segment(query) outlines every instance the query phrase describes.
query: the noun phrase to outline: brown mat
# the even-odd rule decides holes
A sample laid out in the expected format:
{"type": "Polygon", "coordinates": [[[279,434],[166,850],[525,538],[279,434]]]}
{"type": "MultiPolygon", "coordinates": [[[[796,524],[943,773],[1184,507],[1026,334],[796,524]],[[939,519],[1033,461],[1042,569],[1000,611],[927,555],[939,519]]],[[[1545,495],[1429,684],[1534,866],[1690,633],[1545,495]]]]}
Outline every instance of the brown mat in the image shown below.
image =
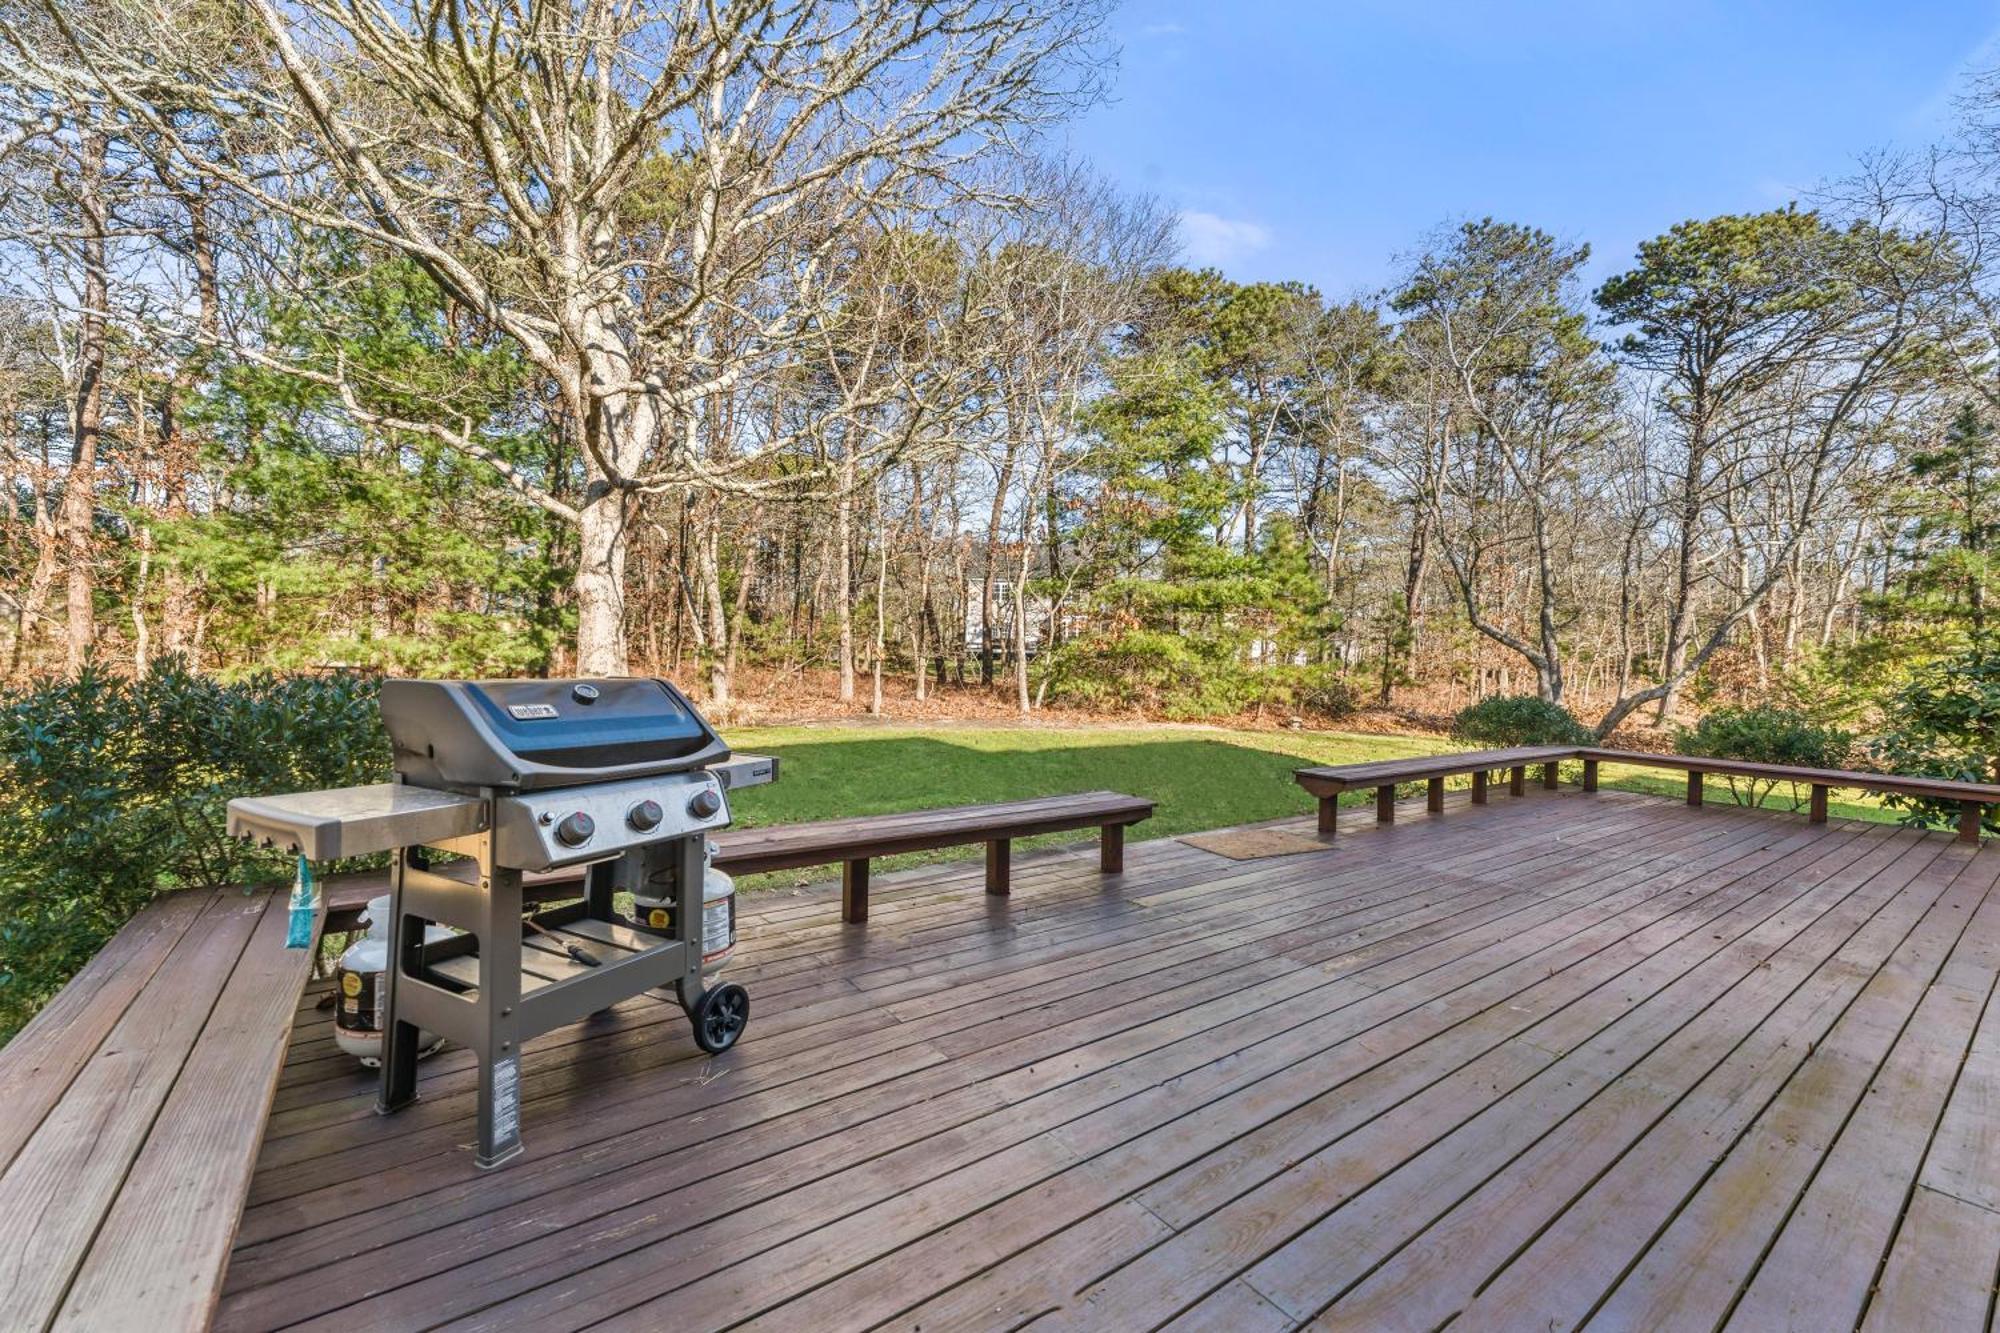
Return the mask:
{"type": "Polygon", "coordinates": [[[1189,845],[1235,860],[1248,860],[1330,850],[1333,845],[1307,835],[1280,829],[1251,829],[1183,835],[1180,840],[1189,845]]]}

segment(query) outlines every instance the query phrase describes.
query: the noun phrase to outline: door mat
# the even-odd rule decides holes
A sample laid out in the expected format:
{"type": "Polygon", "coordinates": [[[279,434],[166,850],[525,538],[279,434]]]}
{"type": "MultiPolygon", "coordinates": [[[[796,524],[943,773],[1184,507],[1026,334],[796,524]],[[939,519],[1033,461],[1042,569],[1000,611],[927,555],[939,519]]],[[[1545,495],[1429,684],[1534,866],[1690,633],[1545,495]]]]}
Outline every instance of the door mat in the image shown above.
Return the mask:
{"type": "Polygon", "coordinates": [[[1235,860],[1247,860],[1332,850],[1333,845],[1304,834],[1278,829],[1252,829],[1183,835],[1180,840],[1189,845],[1235,860]]]}

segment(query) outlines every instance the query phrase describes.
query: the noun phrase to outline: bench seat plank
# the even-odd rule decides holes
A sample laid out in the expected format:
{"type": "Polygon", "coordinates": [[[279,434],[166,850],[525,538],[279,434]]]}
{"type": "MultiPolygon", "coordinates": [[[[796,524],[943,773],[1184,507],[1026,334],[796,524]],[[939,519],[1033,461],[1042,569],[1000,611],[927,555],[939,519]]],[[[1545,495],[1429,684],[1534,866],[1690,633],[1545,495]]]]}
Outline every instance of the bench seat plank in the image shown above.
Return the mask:
{"type": "Polygon", "coordinates": [[[188,890],[164,895],[143,908],[0,1051],[0,1166],[2,1173],[66,1090],[212,897],[210,890],[188,890]]]}
{"type": "Polygon", "coordinates": [[[926,812],[930,817],[918,820],[892,816],[844,819],[766,830],[754,829],[718,838],[717,866],[733,873],[755,873],[942,848],[992,840],[1141,822],[1153,813],[1153,802],[1109,792],[1093,792],[1077,796],[926,812]]]}
{"type": "Polygon", "coordinates": [[[206,1327],[216,1303],[291,1033],[293,1014],[309,975],[313,950],[285,948],[289,914],[288,895],[270,894],[244,948],[86,1257],[54,1326],[60,1329],[198,1329],[206,1327]]]}
{"type": "MultiPolygon", "coordinates": [[[[269,899],[221,890],[211,894],[200,918],[191,925],[0,1177],[0,1328],[44,1328],[50,1323],[153,1129],[155,1118],[185,1069],[188,1056],[269,899]]],[[[242,1076],[239,1069],[204,1070],[202,1077],[220,1083],[242,1076]]],[[[225,1249],[236,1219],[223,1220],[225,1249]]],[[[284,1019],[289,1020],[297,991],[285,1002],[284,1019]]]]}
{"type": "Polygon", "coordinates": [[[1971,800],[1985,804],[2000,803],[2000,785],[1937,778],[1809,768],[1700,756],[1623,751],[1588,747],[1575,752],[1576,756],[1605,762],[1792,782],[1836,788],[1915,795],[1955,801],[1971,800]]]}
{"type": "MultiPolygon", "coordinates": [[[[712,836],[718,847],[715,866],[731,873],[746,874],[852,862],[867,858],[977,843],[996,836],[1018,837],[1096,827],[1105,831],[1104,873],[1119,873],[1122,866],[1122,828],[1152,816],[1154,802],[1118,793],[1099,791],[982,805],[941,808],[768,827],[727,830],[712,836]]],[[[329,932],[351,929],[368,900],[386,892],[386,880],[377,873],[338,878],[326,888],[329,932]]],[[[550,901],[579,895],[583,869],[575,867],[523,876],[525,901],[550,901]]],[[[470,873],[470,862],[451,862],[436,867],[437,874],[459,878],[470,873]]],[[[865,900],[865,867],[858,886],[865,900]]]]}
{"type": "Polygon", "coordinates": [[[1295,771],[1295,781],[1314,794],[1338,794],[1347,790],[1424,779],[1492,771],[1541,762],[1553,762],[1576,757],[1577,747],[1553,746],[1532,746],[1375,761],[1346,765],[1307,767],[1295,771]]]}

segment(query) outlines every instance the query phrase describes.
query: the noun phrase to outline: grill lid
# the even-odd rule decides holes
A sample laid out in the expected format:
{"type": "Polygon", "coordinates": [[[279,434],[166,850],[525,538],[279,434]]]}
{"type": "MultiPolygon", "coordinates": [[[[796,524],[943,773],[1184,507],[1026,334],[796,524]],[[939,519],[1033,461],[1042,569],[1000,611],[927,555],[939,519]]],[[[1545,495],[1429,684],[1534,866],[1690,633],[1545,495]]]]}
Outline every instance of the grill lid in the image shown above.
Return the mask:
{"type": "Polygon", "coordinates": [[[663,679],[610,678],[585,680],[447,681],[389,679],[381,686],[380,707],[394,750],[394,768],[407,782],[422,786],[472,791],[483,788],[522,791],[595,783],[696,768],[729,757],[728,747],[680,692],[663,679]]]}

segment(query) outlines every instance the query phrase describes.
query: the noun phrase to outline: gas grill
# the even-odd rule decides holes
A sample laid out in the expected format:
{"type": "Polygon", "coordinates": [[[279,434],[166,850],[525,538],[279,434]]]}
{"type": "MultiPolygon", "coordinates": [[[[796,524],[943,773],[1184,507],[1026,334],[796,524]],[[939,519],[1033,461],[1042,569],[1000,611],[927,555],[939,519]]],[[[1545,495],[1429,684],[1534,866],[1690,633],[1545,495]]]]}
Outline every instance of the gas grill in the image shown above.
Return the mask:
{"type": "Polygon", "coordinates": [[[708,982],[733,944],[733,901],[711,885],[709,833],[729,825],[728,792],[776,779],[774,759],[737,756],[672,684],[647,678],[547,681],[386,681],[379,704],[394,752],[394,783],[230,801],[228,831],[317,861],[391,850],[391,963],[384,979],[380,1112],[391,1112],[416,1099],[419,1033],[435,1033],[471,1048],[480,1062],[477,1164],[493,1167],[521,1152],[519,1054],[523,1041],[652,988],[671,986],[692,1023],[697,1044],[713,1054],[735,1044],[749,1018],[743,987],[708,982]],[[581,900],[523,919],[523,874],[585,865],[581,900]],[[431,863],[436,852],[457,853],[476,863],[470,880],[440,873],[431,863]],[[619,912],[618,895],[630,893],[640,909],[632,917],[619,912]],[[451,938],[426,940],[432,923],[455,928],[451,938]]]}

